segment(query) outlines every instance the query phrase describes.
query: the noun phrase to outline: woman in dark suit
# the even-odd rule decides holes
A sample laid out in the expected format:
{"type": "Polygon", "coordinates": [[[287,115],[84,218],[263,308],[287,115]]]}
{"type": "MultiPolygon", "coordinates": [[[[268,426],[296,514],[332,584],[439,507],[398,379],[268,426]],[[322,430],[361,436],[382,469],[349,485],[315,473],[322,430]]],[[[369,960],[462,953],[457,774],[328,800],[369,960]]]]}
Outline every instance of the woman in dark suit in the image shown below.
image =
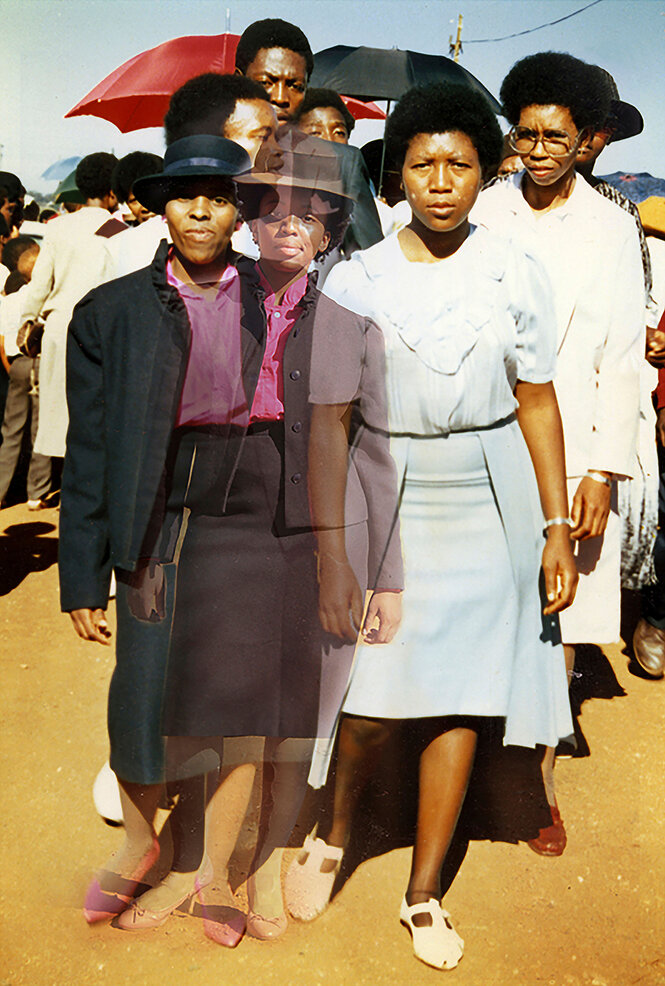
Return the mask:
{"type": "MultiPolygon", "coordinates": [[[[161,247],[151,267],[92,292],[78,307],[70,330],[69,393],[72,421],[64,486],[61,546],[62,603],[83,638],[108,643],[105,610],[111,566],[118,577],[118,647],[109,700],[110,761],[120,780],[127,841],[88,893],[84,911],[89,922],[121,914],[118,925],[129,930],[160,925],[176,907],[213,878],[203,853],[200,796],[194,778],[211,767],[205,753],[223,737],[264,737],[267,759],[295,769],[278,768],[258,868],[288,836],[302,791],[311,743],[318,731],[321,690],[321,641],[317,613],[317,572],[307,490],[310,367],[315,316],[325,324],[358,320],[319,295],[306,273],[310,260],[343,233],[348,207],[338,182],[320,175],[315,155],[303,153],[311,173],[297,177],[285,154],[278,179],[250,183],[244,193],[245,215],[268,214],[256,234],[264,254],[260,268],[229,253],[228,243],[237,219],[236,186],[228,178],[249,165],[245,155],[224,139],[198,136],[176,141],[167,151],[164,174],[136,182],[135,193],[141,202],[167,216],[174,248],[161,247]],[[165,778],[179,782],[178,811],[192,802],[194,824],[178,829],[176,860],[163,884],[132,902],[136,887],[159,854],[153,822],[165,778]],[[286,239],[289,245],[271,256],[266,244],[286,239]],[[291,189],[288,208],[279,187],[291,189]]],[[[249,932],[260,938],[276,937],[286,927],[281,900],[272,908],[255,880],[250,886],[249,932]]],[[[245,927],[205,921],[206,933],[224,945],[237,945],[245,927]]]]}

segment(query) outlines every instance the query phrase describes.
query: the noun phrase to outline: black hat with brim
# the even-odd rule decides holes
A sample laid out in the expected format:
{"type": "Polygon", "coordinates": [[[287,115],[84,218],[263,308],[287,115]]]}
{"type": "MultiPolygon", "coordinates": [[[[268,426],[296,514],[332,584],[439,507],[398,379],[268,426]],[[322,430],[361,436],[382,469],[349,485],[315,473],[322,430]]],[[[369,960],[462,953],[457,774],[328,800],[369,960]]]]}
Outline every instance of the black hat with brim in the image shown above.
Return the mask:
{"type": "Polygon", "coordinates": [[[161,173],[140,178],[133,184],[133,193],[140,203],[155,213],[163,214],[167,201],[181,196],[183,190],[191,188],[194,180],[198,178],[224,177],[232,179],[236,176],[248,172],[251,168],[251,161],[246,151],[233,141],[217,136],[196,134],[176,140],[167,148],[164,159],[164,169],[161,173]]]}
{"type": "Polygon", "coordinates": [[[612,141],[614,142],[632,137],[642,133],[644,126],[643,116],[635,106],[620,99],[612,99],[609,122],[613,128],[612,141]]]}
{"type": "Polygon", "coordinates": [[[605,69],[600,66],[592,66],[593,70],[599,73],[601,81],[610,97],[610,112],[606,122],[612,129],[612,142],[629,138],[640,134],[644,127],[644,120],[638,109],[633,105],[620,99],[618,88],[612,75],[605,69]]]}

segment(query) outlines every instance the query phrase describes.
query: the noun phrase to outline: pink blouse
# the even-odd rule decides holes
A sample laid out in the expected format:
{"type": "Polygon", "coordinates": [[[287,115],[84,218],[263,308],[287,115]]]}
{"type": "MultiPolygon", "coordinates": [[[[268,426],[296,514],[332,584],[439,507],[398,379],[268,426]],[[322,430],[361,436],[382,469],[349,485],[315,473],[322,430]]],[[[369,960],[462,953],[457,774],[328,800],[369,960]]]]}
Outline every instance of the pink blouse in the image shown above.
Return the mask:
{"type": "Polygon", "coordinates": [[[259,270],[260,281],[265,291],[265,307],[267,326],[266,344],[251,411],[249,415],[242,381],[241,322],[242,309],[240,279],[236,268],[230,264],[224,272],[215,296],[179,279],[175,274],[169,257],[166,270],[167,282],[176,288],[186,307],[192,334],[190,351],[176,425],[233,424],[243,426],[253,422],[281,420],[284,416],[283,391],[283,357],[287,339],[300,313],[300,303],[307,287],[307,274],[288,288],[281,302],[276,304],[274,291],[259,270]]]}
{"type": "Polygon", "coordinates": [[[276,303],[274,291],[258,268],[261,285],[265,291],[265,299],[264,304],[267,322],[266,346],[252,407],[251,421],[283,420],[284,415],[283,392],[283,360],[286,343],[290,333],[301,312],[300,304],[307,287],[307,275],[305,274],[287,289],[281,303],[276,303]]]}

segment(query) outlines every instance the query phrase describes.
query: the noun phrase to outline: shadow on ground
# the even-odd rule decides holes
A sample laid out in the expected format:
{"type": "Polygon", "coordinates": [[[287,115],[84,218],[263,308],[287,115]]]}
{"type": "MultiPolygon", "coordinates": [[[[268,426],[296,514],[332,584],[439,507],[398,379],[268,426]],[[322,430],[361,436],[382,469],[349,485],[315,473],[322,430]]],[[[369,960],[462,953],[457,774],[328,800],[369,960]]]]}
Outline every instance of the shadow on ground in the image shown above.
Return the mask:
{"type": "Polygon", "coordinates": [[[7,595],[20,584],[32,572],[44,571],[57,562],[58,543],[56,538],[43,536],[55,532],[55,525],[47,522],[36,521],[20,524],[14,524],[6,528],[0,535],[0,596],[7,595]]]}
{"type": "MultiPolygon", "coordinates": [[[[481,730],[472,777],[456,831],[441,873],[442,893],[452,884],[472,840],[500,841],[514,844],[536,837],[540,829],[552,823],[539,768],[543,750],[502,746],[502,720],[487,719],[481,730]]],[[[360,801],[355,816],[356,820],[333,891],[335,896],[361,863],[397,848],[412,845],[415,830],[418,790],[418,760],[422,739],[412,722],[405,722],[395,733],[360,801]]],[[[590,756],[590,750],[579,721],[584,702],[592,698],[611,699],[627,695],[599,646],[583,645],[576,648],[576,666],[570,694],[577,747],[573,756],[590,756]]],[[[321,791],[309,793],[291,842],[293,846],[301,845],[305,835],[332,810],[333,785],[331,779],[321,791]]],[[[335,777],[334,760],[328,777],[335,777]]]]}

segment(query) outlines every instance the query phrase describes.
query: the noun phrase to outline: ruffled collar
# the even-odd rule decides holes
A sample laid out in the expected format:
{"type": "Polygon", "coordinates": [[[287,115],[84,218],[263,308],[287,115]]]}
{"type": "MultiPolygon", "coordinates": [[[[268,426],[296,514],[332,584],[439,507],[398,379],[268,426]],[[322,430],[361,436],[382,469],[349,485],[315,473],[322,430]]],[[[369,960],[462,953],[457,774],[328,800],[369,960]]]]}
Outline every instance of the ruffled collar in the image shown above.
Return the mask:
{"type": "Polygon", "coordinates": [[[377,287],[377,304],[382,316],[395,328],[401,340],[430,369],[443,374],[454,374],[477,343],[481,331],[492,316],[494,293],[489,282],[502,280],[505,272],[505,264],[496,247],[489,243],[487,231],[480,227],[473,227],[463,245],[449,258],[430,264],[410,262],[404,256],[395,233],[371,250],[356,255],[368,277],[377,287]]]}

